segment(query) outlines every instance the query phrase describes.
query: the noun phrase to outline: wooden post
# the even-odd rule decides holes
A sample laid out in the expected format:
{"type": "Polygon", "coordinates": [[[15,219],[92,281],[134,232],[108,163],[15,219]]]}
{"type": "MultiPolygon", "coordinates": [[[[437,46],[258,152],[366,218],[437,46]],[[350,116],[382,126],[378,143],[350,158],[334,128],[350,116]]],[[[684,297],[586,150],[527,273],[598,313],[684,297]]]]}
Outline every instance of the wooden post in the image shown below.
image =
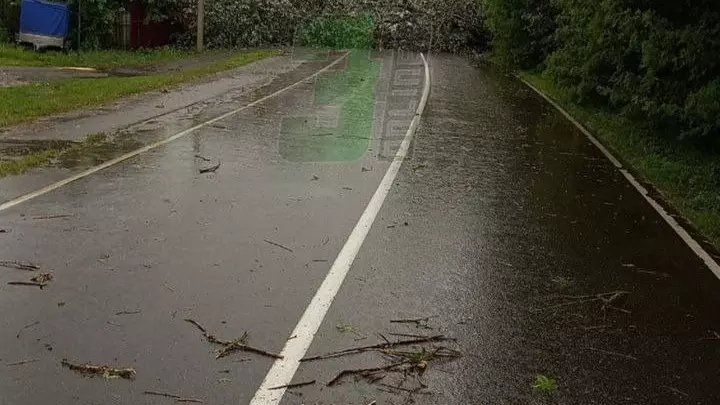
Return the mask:
{"type": "Polygon", "coordinates": [[[205,0],[198,0],[197,15],[197,51],[201,53],[204,49],[204,4],[205,0]]]}

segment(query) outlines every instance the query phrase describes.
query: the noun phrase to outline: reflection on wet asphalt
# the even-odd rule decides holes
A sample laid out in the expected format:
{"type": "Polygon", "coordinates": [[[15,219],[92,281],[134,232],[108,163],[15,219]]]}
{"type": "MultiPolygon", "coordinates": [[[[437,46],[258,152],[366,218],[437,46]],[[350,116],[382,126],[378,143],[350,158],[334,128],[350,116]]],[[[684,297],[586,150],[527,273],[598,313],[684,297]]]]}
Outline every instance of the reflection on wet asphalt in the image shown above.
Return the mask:
{"type": "MultiPolygon", "coordinates": [[[[412,396],[408,391],[420,388],[418,380],[391,373],[378,383],[354,382],[352,377],[339,386],[325,387],[341,370],[378,367],[390,361],[377,352],[303,364],[294,381],[319,380],[319,386],[298,389],[304,403],[401,404],[410,398],[421,404],[720,404],[720,391],[714,381],[720,373],[720,341],[714,339],[720,327],[720,282],[586,138],[554,110],[521,84],[490,71],[476,69],[460,58],[439,55],[431,59],[433,86],[430,101],[416,138],[413,160],[406,162],[385,205],[309,353],[313,355],[384,341],[375,333],[445,335],[459,339],[456,344],[443,344],[463,352],[462,359],[430,361],[421,381],[429,387],[412,396]],[[531,389],[537,374],[557,379],[558,392],[548,395],[531,389]],[[428,317],[431,329],[389,321],[428,317]],[[368,339],[358,342],[354,333],[343,333],[337,325],[348,325],[368,339]]],[[[299,404],[297,396],[288,395],[283,404],[299,404]]]]}
{"type": "MultiPolygon", "coordinates": [[[[392,374],[374,384],[349,378],[331,388],[324,386],[342,370],[383,366],[389,361],[377,352],[301,364],[295,382],[318,380],[315,385],[290,390],[282,404],[402,404],[421,381],[428,386],[411,397],[420,404],[720,404],[720,389],[713,383],[720,371],[719,282],[628,183],[576,129],[529,90],[494,72],[473,68],[463,59],[439,54],[431,58],[433,89],[414,147],[308,354],[382,342],[376,333],[443,334],[458,340],[442,344],[462,351],[460,359],[430,359],[420,380],[392,374]],[[557,379],[558,392],[543,395],[530,388],[539,373],[557,379]],[[427,317],[427,321],[407,323],[389,321],[427,317]]],[[[318,101],[313,82],[252,109],[0,214],[0,261],[32,262],[42,269],[35,272],[0,266],[0,404],[161,404],[173,399],[143,395],[146,390],[166,392],[215,404],[248,403],[273,360],[242,351],[218,360],[216,350],[187,319],[196,320],[220,339],[232,340],[248,332],[248,345],[279,353],[383,176],[409,119],[413,101],[396,88],[397,70],[411,71],[395,56],[381,54],[362,73],[378,80],[372,93],[350,80],[341,98],[343,107],[374,93],[371,141],[354,141],[332,118],[343,117],[342,110],[318,101]],[[61,359],[136,368],[135,381],[83,377],[61,366],[61,359]],[[15,281],[27,281],[38,272],[55,274],[46,287],[6,285],[15,281]],[[352,147],[350,152],[321,153],[315,148],[337,148],[352,147]],[[306,162],[306,156],[332,156],[321,163],[306,162]],[[220,162],[216,174],[198,172],[220,162]]],[[[236,108],[246,99],[217,102],[190,118],[197,122],[236,108]]],[[[165,128],[151,125],[147,132],[162,138],[165,128]]],[[[85,165],[103,157],[76,156],[85,165]]],[[[422,83],[406,82],[405,86],[417,91],[422,83]]],[[[367,116],[362,108],[353,117],[367,116]]]]}

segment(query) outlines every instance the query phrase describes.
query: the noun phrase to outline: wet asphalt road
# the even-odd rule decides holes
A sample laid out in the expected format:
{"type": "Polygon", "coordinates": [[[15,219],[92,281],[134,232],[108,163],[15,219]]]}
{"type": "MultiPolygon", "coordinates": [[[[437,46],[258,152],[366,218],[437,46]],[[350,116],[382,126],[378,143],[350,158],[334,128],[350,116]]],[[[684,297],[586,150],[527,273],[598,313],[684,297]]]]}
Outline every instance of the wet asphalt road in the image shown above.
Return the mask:
{"type": "MultiPolygon", "coordinates": [[[[424,404],[720,404],[720,390],[714,382],[720,374],[720,282],[585,137],[543,101],[516,81],[473,67],[459,57],[432,56],[432,93],[412,151],[308,353],[314,354],[381,341],[376,333],[444,334],[458,340],[445,344],[464,353],[458,360],[430,360],[421,381],[429,387],[411,396],[417,380],[401,382],[395,374],[376,384],[349,379],[341,385],[324,387],[341,370],[386,365],[386,360],[377,352],[301,364],[294,382],[317,380],[317,384],[287,393],[282,404],[401,404],[411,400],[424,404]],[[557,378],[558,392],[540,394],[530,388],[537,373],[557,378]],[[425,328],[390,320],[430,317],[425,328]]],[[[0,268],[0,404],[164,404],[172,399],[142,395],[146,389],[203,399],[208,404],[248,403],[273,360],[242,352],[216,361],[214,349],[185,318],[193,318],[224,340],[249,332],[250,345],[279,352],[382,178],[416,100],[402,92],[421,87],[413,79],[398,84],[396,72],[412,73],[418,56],[404,61],[385,53],[375,87],[372,138],[359,160],[313,163],[282,153],[288,120],[327,114],[328,107],[317,103],[317,87],[312,82],[236,116],[0,214],[0,260],[30,261],[54,272],[55,280],[45,289],[5,285],[29,277],[24,271],[0,268]],[[85,378],[59,366],[62,358],[137,368],[134,382],[85,378]],[[216,174],[197,174],[214,161],[223,162],[216,174]],[[38,217],[60,214],[72,216],[46,219],[38,217]]],[[[227,100],[203,111],[204,118],[229,110],[242,100],[227,100]]],[[[291,147],[312,149],[318,145],[300,137],[291,147]]]]}

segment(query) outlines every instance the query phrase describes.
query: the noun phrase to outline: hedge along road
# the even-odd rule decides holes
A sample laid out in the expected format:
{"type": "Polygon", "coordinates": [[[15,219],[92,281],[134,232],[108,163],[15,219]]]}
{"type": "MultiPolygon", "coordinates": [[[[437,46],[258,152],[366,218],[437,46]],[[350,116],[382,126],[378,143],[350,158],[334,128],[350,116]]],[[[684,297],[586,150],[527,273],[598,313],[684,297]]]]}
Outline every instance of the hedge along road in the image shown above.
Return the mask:
{"type": "MultiPolygon", "coordinates": [[[[316,383],[288,389],[280,403],[400,404],[409,399],[426,404],[508,403],[615,404],[719,403],[720,391],[714,381],[720,367],[718,279],[582,133],[534,93],[514,80],[472,67],[460,58],[437,54],[430,58],[433,89],[413,144],[374,223],[309,348],[308,355],[375,343],[412,337],[391,335],[442,335],[457,340],[414,346],[301,363],[290,384],[316,383]],[[384,369],[341,379],[326,387],[342,370],[384,369]],[[531,388],[539,374],[547,383],[531,388]],[[395,361],[406,361],[396,369],[386,368],[395,361]]],[[[1,302],[0,389],[4,403],[163,403],[174,399],[143,395],[148,390],[201,399],[206,403],[250,403],[276,360],[241,351],[216,361],[214,348],[187,319],[194,319],[222,340],[249,334],[247,344],[276,353],[301,338],[292,333],[392,163],[418,105],[423,84],[420,55],[372,55],[356,67],[352,57],[339,70],[362,71],[361,80],[333,79],[334,73],[95,174],[1,212],[2,260],[28,260],[54,272],[56,278],[44,289],[4,284],[30,278],[30,272],[3,268],[1,302]],[[62,358],[136,368],[135,382],[89,380],[59,366],[62,358]],[[354,100],[364,100],[374,97],[372,139],[365,145],[366,119],[358,120],[358,138],[344,139],[343,118],[354,100]],[[338,94],[324,97],[323,80],[331,81],[338,94]],[[197,170],[217,164],[223,162],[215,174],[199,175],[197,170]],[[378,77],[372,92],[361,84],[378,77]],[[72,217],[40,219],[48,214],[68,214],[72,217]]],[[[362,105],[352,108],[358,118],[367,114],[362,105]]]]}

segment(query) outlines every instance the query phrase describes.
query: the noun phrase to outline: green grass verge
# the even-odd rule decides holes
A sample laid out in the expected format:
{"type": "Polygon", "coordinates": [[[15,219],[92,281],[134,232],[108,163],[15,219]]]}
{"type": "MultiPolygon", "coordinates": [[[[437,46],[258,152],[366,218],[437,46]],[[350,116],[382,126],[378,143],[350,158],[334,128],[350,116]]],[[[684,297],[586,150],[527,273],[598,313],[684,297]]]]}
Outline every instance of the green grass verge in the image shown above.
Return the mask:
{"type": "Polygon", "coordinates": [[[136,66],[182,59],[189,56],[190,52],[169,48],[164,48],[149,50],[132,51],[112,50],[79,52],[71,52],[67,53],[55,51],[38,52],[14,45],[0,43],[0,66],[62,67],[82,67],[105,68],[124,66],[136,66]]]}
{"type": "Polygon", "coordinates": [[[614,113],[574,103],[566,90],[556,85],[546,75],[523,72],[521,76],[561,105],[628,163],[647,181],[655,186],[669,203],[686,217],[703,235],[716,248],[720,247],[720,155],[707,153],[665,140],[651,137],[647,129],[639,123],[614,113]]]}
{"type": "Polygon", "coordinates": [[[297,31],[295,41],[295,45],[304,46],[352,49],[370,49],[374,47],[374,36],[375,24],[372,16],[328,16],[318,17],[301,24],[297,31]]]}
{"type": "Polygon", "coordinates": [[[17,160],[0,161],[0,178],[24,173],[31,168],[42,166],[47,164],[61,154],[62,150],[58,149],[50,149],[28,154],[17,160]]]}
{"type": "Polygon", "coordinates": [[[28,153],[17,159],[0,161],[0,178],[15,175],[22,174],[33,168],[47,165],[55,159],[68,152],[80,152],[86,149],[94,147],[101,144],[106,141],[107,137],[106,133],[96,133],[88,135],[82,143],[68,143],[62,146],[49,146],[46,148],[28,153]]]}
{"type": "Polygon", "coordinates": [[[272,50],[258,50],[234,55],[221,61],[192,70],[152,76],[118,77],[60,80],[47,83],[33,84],[7,88],[0,88],[0,127],[33,119],[38,117],[85,107],[100,105],[109,101],[135,94],[176,85],[197,79],[203,76],[242,66],[261,59],[277,55],[280,51],[272,50]]]}

